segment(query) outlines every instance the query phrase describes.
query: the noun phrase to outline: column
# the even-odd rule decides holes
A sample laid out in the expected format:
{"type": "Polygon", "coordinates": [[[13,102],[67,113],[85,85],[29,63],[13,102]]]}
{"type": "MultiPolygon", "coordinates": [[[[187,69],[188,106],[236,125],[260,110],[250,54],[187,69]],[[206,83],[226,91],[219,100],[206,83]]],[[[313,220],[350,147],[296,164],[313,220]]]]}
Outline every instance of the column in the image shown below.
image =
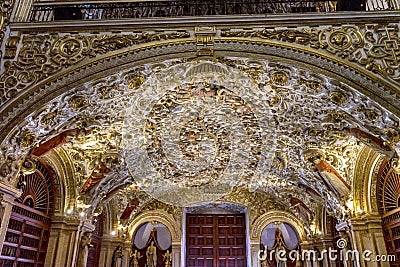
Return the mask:
{"type": "Polygon", "coordinates": [[[371,252],[368,258],[375,259],[376,255],[387,255],[386,247],[383,235],[381,217],[378,215],[370,215],[360,218],[356,218],[351,220],[351,230],[353,241],[353,248],[358,250],[360,257],[360,267],[386,267],[390,266],[388,262],[380,262],[368,261],[363,258],[363,255],[367,250],[371,252]]]}
{"type": "Polygon", "coordinates": [[[67,219],[62,217],[60,218],[53,218],[51,232],[50,231],[49,243],[47,252],[46,256],[45,267],[54,267],[58,266],[73,267],[76,265],[77,256],[79,251],[79,245],[81,236],[86,232],[91,232],[94,230],[94,226],[91,224],[86,222],[82,222],[77,219],[67,219]]]}
{"type": "Polygon", "coordinates": [[[180,241],[178,242],[173,242],[172,245],[172,267],[179,267],[181,266],[180,262],[181,258],[181,245],[180,241]]]}
{"type": "Polygon", "coordinates": [[[118,246],[121,246],[123,251],[122,264],[123,267],[128,267],[129,265],[131,250],[132,245],[130,240],[123,239],[117,236],[106,234],[104,234],[102,238],[99,266],[110,266],[112,265],[113,255],[118,246]]]}
{"type": "MultiPolygon", "coordinates": [[[[309,251],[309,252],[314,251],[314,246],[313,241],[309,240],[305,241],[304,240],[301,244],[301,251],[303,252],[304,250],[309,251]]],[[[313,261],[309,259],[303,259],[303,266],[306,267],[313,267],[314,265],[313,261]]]]}
{"type": "MultiPolygon", "coordinates": [[[[250,266],[255,267],[259,267],[261,266],[260,261],[258,257],[260,249],[260,241],[258,240],[251,240],[250,243],[250,251],[251,259],[250,266]]],[[[266,256],[269,257],[269,255],[266,256]]]]}
{"type": "Polygon", "coordinates": [[[112,241],[114,238],[114,236],[104,234],[102,238],[102,243],[100,257],[99,266],[111,266],[112,258],[112,251],[113,253],[112,246],[112,241]]]}
{"type": "Polygon", "coordinates": [[[0,226],[1,224],[0,231],[0,251],[1,253],[6,234],[8,227],[9,220],[11,215],[12,209],[13,204],[15,199],[19,197],[21,194],[21,192],[15,188],[12,187],[3,183],[4,182],[0,182],[0,226]]]}
{"type": "Polygon", "coordinates": [[[330,253],[334,255],[331,255],[328,253],[334,249],[333,240],[333,238],[331,237],[326,237],[326,236],[321,238],[322,246],[321,254],[323,250],[325,252],[323,256],[323,266],[330,267],[335,267],[336,265],[336,263],[333,257],[331,256],[337,256],[337,253],[330,253]]]}

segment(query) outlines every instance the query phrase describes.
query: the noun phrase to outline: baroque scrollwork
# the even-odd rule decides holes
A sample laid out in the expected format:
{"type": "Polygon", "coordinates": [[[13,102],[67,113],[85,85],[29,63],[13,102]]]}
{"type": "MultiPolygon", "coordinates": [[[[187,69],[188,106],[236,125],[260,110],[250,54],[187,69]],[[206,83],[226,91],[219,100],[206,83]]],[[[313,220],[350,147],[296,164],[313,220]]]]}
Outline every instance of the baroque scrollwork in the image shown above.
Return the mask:
{"type": "Polygon", "coordinates": [[[288,206],[278,200],[267,193],[261,191],[249,192],[246,188],[242,187],[235,187],[231,193],[222,198],[221,200],[235,203],[240,204],[249,208],[250,220],[252,224],[258,217],[267,212],[273,210],[288,210],[288,206]]]}
{"type": "MultiPolygon", "coordinates": [[[[138,197],[136,191],[140,191],[140,179],[130,174],[121,154],[123,147],[122,136],[124,119],[127,115],[127,108],[132,101],[146,106],[149,113],[143,124],[153,129],[171,123],[173,119],[159,120],[164,114],[171,115],[179,111],[179,101],[186,96],[214,103],[221,100],[225,109],[234,106],[241,110],[241,115],[251,120],[250,110],[256,105],[261,105],[270,111],[265,118],[271,121],[269,130],[274,131],[271,142],[272,153],[270,161],[273,166],[267,175],[253,176],[254,185],[249,185],[244,178],[242,185],[247,188],[232,192],[224,200],[238,203],[255,192],[263,196],[254,206],[260,206],[265,199],[267,210],[277,203],[267,199],[285,199],[289,201],[277,204],[294,213],[297,198],[311,211],[298,210],[306,220],[311,220],[318,204],[326,203],[334,214],[341,218],[346,211],[343,207],[343,201],[334,196],[315,173],[314,159],[326,160],[351,185],[356,156],[364,144],[349,134],[351,129],[360,128],[379,136],[392,144],[398,142],[398,132],[399,118],[390,115],[387,111],[356,91],[340,82],[317,73],[278,62],[234,57],[217,58],[218,64],[208,62],[167,60],[161,63],[148,64],[116,73],[106,78],[95,80],[78,86],[72,91],[66,92],[28,116],[20,127],[14,129],[2,144],[0,174],[4,178],[14,176],[18,164],[31,148],[39,145],[60,133],[73,129],[81,129],[67,138],[62,148],[74,162],[77,196],[84,185],[88,185],[81,193],[81,206],[86,207],[93,201],[93,211],[103,202],[120,195],[117,190],[127,190],[120,194],[131,197],[121,199],[121,213],[131,199],[138,197]],[[159,73],[173,69],[181,70],[182,65],[188,66],[181,81],[194,77],[201,71],[208,68],[217,73],[216,80],[228,73],[223,65],[230,66],[242,80],[252,84],[252,90],[262,98],[259,102],[243,96],[244,102],[230,91],[237,83],[225,84],[225,88],[208,83],[190,82],[184,84],[184,88],[171,87],[164,95],[155,81],[156,73],[165,84],[171,81],[159,73]],[[139,97],[140,88],[145,85],[153,86],[161,96],[149,107],[139,97]],[[303,185],[318,193],[318,197],[301,189],[303,185]]],[[[170,158],[179,151],[185,157],[196,159],[196,151],[208,152],[199,145],[205,140],[214,140],[212,128],[210,137],[208,127],[216,127],[217,135],[220,122],[211,120],[206,123],[198,116],[182,124],[177,132],[177,149],[168,154],[170,158]]],[[[157,135],[167,133],[140,128],[140,133],[147,133],[157,147],[157,135]]],[[[134,214],[151,199],[147,196],[139,199],[140,204],[134,214]]],[[[192,182],[189,175],[181,178],[182,186],[192,182]]],[[[253,210],[254,217],[264,211],[253,210]]],[[[245,144],[254,145],[254,138],[245,144]]],[[[160,168],[167,161],[160,161],[160,168]]],[[[227,137],[222,133],[221,140],[227,137]]],[[[156,152],[153,159],[158,160],[156,152]]],[[[249,148],[248,155],[253,152],[249,148]]]]}
{"type": "Polygon", "coordinates": [[[107,35],[90,35],[90,36],[78,34],[61,36],[51,35],[24,35],[22,38],[22,46],[15,61],[5,61],[5,70],[0,77],[0,104],[3,104],[28,87],[39,82],[64,69],[80,62],[86,59],[120,49],[144,43],[154,42],[174,39],[189,38],[190,34],[186,32],[149,33],[145,32],[140,34],[133,34],[117,35],[113,34],[107,35]]]}
{"type": "Polygon", "coordinates": [[[0,44],[2,44],[5,36],[5,28],[7,24],[8,26],[10,16],[14,5],[14,0],[5,0],[0,3],[0,44]]]}
{"type": "Polygon", "coordinates": [[[361,26],[357,25],[351,26],[323,27],[308,29],[293,29],[273,30],[265,29],[241,31],[222,31],[220,36],[231,38],[258,38],[293,43],[320,50],[324,50],[339,57],[359,64],[367,70],[398,83],[400,79],[399,64],[400,57],[399,34],[399,24],[383,24],[381,25],[365,25],[361,26]]]}

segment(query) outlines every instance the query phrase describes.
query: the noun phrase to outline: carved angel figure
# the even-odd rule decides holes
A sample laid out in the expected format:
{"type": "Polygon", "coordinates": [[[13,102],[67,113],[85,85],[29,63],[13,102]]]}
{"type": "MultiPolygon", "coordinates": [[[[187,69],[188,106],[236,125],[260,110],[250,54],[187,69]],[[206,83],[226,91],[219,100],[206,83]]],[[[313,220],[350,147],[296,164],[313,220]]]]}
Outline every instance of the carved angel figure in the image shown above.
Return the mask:
{"type": "Polygon", "coordinates": [[[131,261],[130,259],[131,265],[129,266],[135,267],[139,267],[139,259],[143,257],[140,252],[139,253],[136,249],[134,253],[131,253],[131,261]]]}

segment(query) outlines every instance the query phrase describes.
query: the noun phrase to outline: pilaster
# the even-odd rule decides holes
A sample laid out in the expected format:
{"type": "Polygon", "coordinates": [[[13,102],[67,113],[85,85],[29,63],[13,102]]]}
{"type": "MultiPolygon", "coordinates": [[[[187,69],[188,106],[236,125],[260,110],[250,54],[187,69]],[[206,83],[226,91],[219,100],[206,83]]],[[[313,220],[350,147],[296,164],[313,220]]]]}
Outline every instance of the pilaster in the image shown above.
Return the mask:
{"type": "Polygon", "coordinates": [[[390,263],[386,262],[379,262],[374,260],[377,255],[387,255],[386,245],[385,244],[382,229],[382,223],[381,219],[379,215],[368,215],[368,216],[352,219],[352,225],[354,238],[353,243],[360,255],[360,267],[388,267],[390,263]],[[367,257],[371,259],[370,261],[366,260],[362,255],[367,251],[369,251],[372,253],[367,257]]]}
{"type": "Polygon", "coordinates": [[[261,266],[260,261],[258,257],[258,256],[260,249],[260,241],[255,240],[251,240],[250,243],[250,248],[251,262],[251,266],[255,267],[259,267],[261,266]]]}
{"type": "Polygon", "coordinates": [[[122,247],[123,254],[122,261],[123,266],[129,266],[130,257],[131,249],[132,244],[128,241],[120,238],[121,237],[105,234],[102,238],[99,266],[111,266],[112,264],[113,253],[118,246],[122,247]]]}
{"type": "Polygon", "coordinates": [[[50,234],[49,241],[48,250],[46,256],[45,267],[59,267],[57,266],[74,267],[75,265],[78,252],[80,239],[83,233],[87,232],[91,232],[94,230],[94,226],[88,223],[82,222],[77,219],[71,219],[67,220],[64,218],[54,218],[52,222],[52,226],[50,234]]]}
{"type": "Polygon", "coordinates": [[[180,267],[181,265],[180,261],[181,259],[181,243],[179,242],[173,242],[172,245],[172,267],[180,267]]]}

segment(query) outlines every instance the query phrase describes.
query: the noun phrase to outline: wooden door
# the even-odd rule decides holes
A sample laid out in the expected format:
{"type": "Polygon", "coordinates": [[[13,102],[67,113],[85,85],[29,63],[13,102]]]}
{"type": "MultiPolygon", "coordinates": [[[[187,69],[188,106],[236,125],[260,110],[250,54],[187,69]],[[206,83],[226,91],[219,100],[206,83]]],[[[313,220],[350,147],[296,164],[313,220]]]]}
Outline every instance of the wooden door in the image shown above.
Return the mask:
{"type": "Polygon", "coordinates": [[[186,263],[187,267],[246,267],[246,239],[245,214],[234,214],[230,215],[222,214],[217,215],[213,214],[202,215],[198,214],[187,214],[187,236],[186,263]]]}

